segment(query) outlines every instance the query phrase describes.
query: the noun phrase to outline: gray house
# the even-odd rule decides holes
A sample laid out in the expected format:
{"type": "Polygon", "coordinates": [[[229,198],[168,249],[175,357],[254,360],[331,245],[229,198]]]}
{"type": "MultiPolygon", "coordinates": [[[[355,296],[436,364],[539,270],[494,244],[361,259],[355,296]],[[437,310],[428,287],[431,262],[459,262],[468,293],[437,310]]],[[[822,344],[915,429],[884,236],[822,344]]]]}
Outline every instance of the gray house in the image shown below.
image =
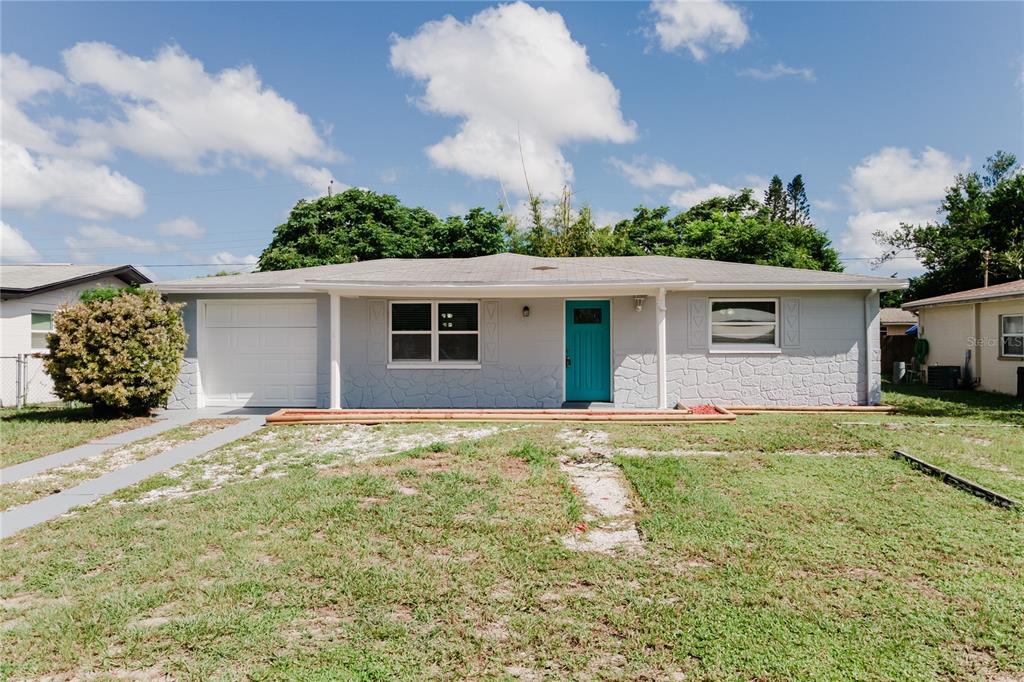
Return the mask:
{"type": "Polygon", "coordinates": [[[666,408],[675,404],[820,405],[874,404],[880,401],[879,342],[879,292],[904,287],[906,283],[888,278],[667,257],[551,258],[503,254],[465,259],[382,260],[153,284],[171,301],[181,302],[189,341],[180,379],[169,406],[180,408],[211,406],[428,407],[559,407],[567,403],[612,403],[617,407],[666,408]]]}

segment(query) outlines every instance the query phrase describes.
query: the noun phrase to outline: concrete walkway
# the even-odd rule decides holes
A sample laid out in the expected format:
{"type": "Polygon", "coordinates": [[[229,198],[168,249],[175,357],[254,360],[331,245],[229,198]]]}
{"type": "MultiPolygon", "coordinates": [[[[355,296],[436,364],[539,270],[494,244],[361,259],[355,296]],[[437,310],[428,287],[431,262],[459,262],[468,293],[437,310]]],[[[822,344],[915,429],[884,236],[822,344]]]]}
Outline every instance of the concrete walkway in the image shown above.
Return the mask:
{"type": "MultiPolygon", "coordinates": [[[[136,483],[254,432],[261,428],[266,421],[263,415],[241,410],[219,411],[214,415],[203,414],[204,410],[194,411],[182,411],[183,418],[175,426],[206,416],[241,416],[244,421],[178,446],[126,467],[108,473],[51,496],[0,513],[0,538],[7,538],[22,530],[55,518],[78,506],[89,503],[136,483]]],[[[136,433],[151,427],[146,426],[129,433],[136,433]]]]}
{"type": "Polygon", "coordinates": [[[56,453],[17,464],[0,470],[0,484],[11,483],[39,474],[50,469],[68,465],[80,460],[98,455],[115,447],[126,445],[161,433],[198,419],[240,416],[266,415],[274,411],[266,409],[227,408],[208,408],[200,410],[159,410],[156,423],[118,433],[56,453]]]}

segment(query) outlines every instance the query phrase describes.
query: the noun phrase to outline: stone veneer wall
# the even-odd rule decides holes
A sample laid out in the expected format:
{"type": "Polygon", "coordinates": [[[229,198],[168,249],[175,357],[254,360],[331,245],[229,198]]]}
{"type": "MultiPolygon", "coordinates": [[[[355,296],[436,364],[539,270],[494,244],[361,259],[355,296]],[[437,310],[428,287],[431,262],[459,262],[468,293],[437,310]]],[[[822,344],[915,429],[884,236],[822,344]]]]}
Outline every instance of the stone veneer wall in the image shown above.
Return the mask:
{"type": "Polygon", "coordinates": [[[196,409],[199,374],[198,359],[186,357],[182,361],[177,382],[167,402],[166,409],[196,409]]]}
{"type": "MultiPolygon", "coordinates": [[[[880,348],[876,342],[864,371],[865,312],[863,292],[776,292],[756,296],[780,298],[780,354],[711,354],[707,348],[707,298],[743,298],[742,293],[701,294],[677,293],[668,295],[668,403],[835,405],[880,401],[880,348]]],[[[489,300],[481,302],[481,370],[387,368],[386,300],[378,299],[342,299],[342,389],[346,407],[559,407],[563,399],[564,312],[562,299],[489,300]],[[522,307],[530,306],[531,316],[523,318],[522,307]]],[[[657,403],[655,304],[649,297],[642,311],[635,312],[631,297],[616,297],[612,304],[613,393],[617,407],[654,407],[657,403]]],[[[179,380],[167,405],[173,409],[196,408],[199,370],[194,337],[196,321],[195,296],[173,296],[169,299],[188,303],[182,314],[190,337],[179,380]]],[[[318,295],[318,405],[327,407],[329,388],[329,309],[326,295],[318,295]]],[[[878,296],[871,300],[869,323],[873,340],[878,338],[878,296]]],[[[266,296],[259,298],[289,298],[295,295],[266,296]]]]}
{"type": "MultiPolygon", "coordinates": [[[[875,343],[865,372],[864,353],[865,331],[864,292],[839,293],[791,292],[760,294],[755,297],[780,299],[780,354],[733,353],[713,354],[707,348],[708,298],[742,298],[743,294],[710,292],[706,295],[670,294],[667,298],[668,355],[667,388],[669,407],[680,401],[688,405],[711,403],[723,404],[834,405],[857,404],[870,403],[880,403],[880,349],[875,343]]],[[[627,299],[616,299],[614,335],[614,401],[618,407],[655,407],[657,403],[657,374],[654,301],[650,298],[640,314],[632,310],[627,299]]],[[[878,339],[878,296],[871,301],[871,333],[878,339]]]]}

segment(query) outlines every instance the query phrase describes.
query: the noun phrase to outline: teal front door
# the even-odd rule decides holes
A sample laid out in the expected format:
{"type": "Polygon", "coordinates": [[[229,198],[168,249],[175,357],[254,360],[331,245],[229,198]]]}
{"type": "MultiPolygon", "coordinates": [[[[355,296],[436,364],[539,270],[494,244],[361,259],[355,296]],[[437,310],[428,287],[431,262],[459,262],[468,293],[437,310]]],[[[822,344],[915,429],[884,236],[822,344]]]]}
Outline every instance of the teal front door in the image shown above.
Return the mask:
{"type": "Polygon", "coordinates": [[[566,401],[611,401],[610,354],[610,301],[567,301],[565,307],[566,371],[566,401]]]}

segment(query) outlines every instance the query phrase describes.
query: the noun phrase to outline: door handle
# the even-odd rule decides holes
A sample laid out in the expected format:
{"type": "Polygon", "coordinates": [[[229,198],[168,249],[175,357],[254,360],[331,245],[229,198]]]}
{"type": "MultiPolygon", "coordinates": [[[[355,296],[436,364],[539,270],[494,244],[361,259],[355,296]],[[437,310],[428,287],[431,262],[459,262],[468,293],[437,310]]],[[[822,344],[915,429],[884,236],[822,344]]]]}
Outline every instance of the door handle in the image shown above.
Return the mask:
{"type": "Polygon", "coordinates": [[[567,355],[566,354],[565,361],[565,365],[566,367],[570,367],[571,365],[571,360],[569,356],[567,355]]]}

